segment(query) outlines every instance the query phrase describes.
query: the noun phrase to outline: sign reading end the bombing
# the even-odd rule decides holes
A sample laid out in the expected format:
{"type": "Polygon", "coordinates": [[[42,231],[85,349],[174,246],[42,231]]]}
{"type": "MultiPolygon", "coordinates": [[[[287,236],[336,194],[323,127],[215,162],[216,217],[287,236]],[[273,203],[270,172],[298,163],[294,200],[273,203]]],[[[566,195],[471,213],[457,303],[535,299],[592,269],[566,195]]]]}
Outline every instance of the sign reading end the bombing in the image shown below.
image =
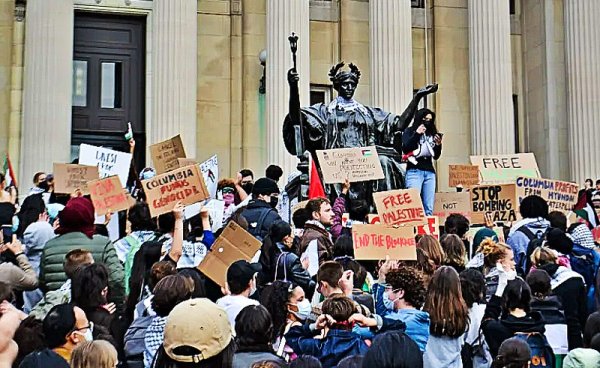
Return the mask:
{"type": "Polygon", "coordinates": [[[481,184],[489,185],[490,184],[513,184],[518,177],[533,177],[537,178],[541,177],[535,157],[533,153],[520,153],[518,154],[499,155],[489,156],[470,156],[471,164],[478,166],[481,177],[481,184]]]}
{"type": "Polygon", "coordinates": [[[383,223],[389,225],[409,225],[416,226],[428,223],[427,222],[419,192],[414,188],[412,189],[397,190],[382,192],[377,192],[373,194],[373,198],[376,205],[377,211],[383,223]]]}
{"type": "Polygon", "coordinates": [[[413,227],[405,227],[395,228],[380,224],[376,225],[355,224],[352,229],[355,259],[360,260],[380,260],[388,258],[396,260],[416,260],[416,242],[413,227]]]}
{"type": "Polygon", "coordinates": [[[566,182],[555,180],[519,177],[516,181],[517,191],[520,203],[523,198],[530,195],[536,195],[542,197],[548,202],[549,211],[559,211],[567,213],[572,210],[578,199],[579,186],[575,183],[566,182]]]}
{"type": "Polygon", "coordinates": [[[484,224],[486,214],[491,214],[493,222],[513,222],[517,220],[518,212],[517,214],[518,206],[516,188],[515,184],[501,185],[479,186],[471,189],[471,222],[475,224],[484,224]]]}
{"type": "Polygon", "coordinates": [[[180,202],[184,205],[189,205],[209,198],[209,194],[197,165],[192,165],[170,171],[170,172],[156,176],[148,180],[142,181],[142,185],[145,192],[152,217],[154,217],[172,211],[176,203],[180,202]]]}
{"type": "Polygon", "coordinates": [[[364,181],[377,180],[385,178],[376,147],[361,147],[357,148],[350,148],[326,150],[317,150],[316,152],[325,184],[343,183],[347,179],[351,182],[360,182],[364,181]]]}

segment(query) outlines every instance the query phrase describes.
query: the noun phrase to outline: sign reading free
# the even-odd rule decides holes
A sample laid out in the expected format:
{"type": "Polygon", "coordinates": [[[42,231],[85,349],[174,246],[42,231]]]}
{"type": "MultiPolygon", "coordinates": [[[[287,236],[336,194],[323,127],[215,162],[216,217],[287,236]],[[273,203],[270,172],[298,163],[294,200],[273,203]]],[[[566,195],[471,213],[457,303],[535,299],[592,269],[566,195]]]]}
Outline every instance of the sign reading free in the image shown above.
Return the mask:
{"type": "Polygon", "coordinates": [[[537,178],[541,177],[535,157],[533,153],[521,153],[519,154],[500,155],[488,156],[470,156],[471,164],[479,166],[481,178],[481,184],[513,184],[518,177],[533,177],[537,178]]]}

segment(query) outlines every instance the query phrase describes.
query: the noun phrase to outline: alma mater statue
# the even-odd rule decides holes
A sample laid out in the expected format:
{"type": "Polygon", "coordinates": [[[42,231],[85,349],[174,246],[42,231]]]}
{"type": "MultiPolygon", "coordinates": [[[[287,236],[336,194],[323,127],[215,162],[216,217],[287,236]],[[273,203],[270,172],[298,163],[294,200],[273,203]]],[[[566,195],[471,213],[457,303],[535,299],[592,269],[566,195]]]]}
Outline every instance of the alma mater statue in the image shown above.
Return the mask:
{"type": "MultiPolygon", "coordinates": [[[[350,201],[362,200],[371,205],[373,192],[404,188],[404,180],[400,154],[401,134],[409,125],[418,107],[419,102],[425,96],[438,90],[437,84],[429,85],[419,90],[401,115],[362,105],[353,98],[361,76],[359,69],[354,64],[349,64],[349,71],[343,70],[344,63],[342,62],[331,68],[329,76],[339,96],[328,104],[322,103],[301,109],[298,88],[299,75],[294,67],[288,71],[288,82],[290,86],[289,114],[285,119],[283,127],[283,137],[286,148],[290,154],[300,156],[305,150],[312,153],[316,150],[376,146],[385,177],[381,180],[351,184],[349,196],[350,201]]],[[[325,189],[331,198],[336,197],[342,188],[338,185],[327,185],[325,189]]]]}

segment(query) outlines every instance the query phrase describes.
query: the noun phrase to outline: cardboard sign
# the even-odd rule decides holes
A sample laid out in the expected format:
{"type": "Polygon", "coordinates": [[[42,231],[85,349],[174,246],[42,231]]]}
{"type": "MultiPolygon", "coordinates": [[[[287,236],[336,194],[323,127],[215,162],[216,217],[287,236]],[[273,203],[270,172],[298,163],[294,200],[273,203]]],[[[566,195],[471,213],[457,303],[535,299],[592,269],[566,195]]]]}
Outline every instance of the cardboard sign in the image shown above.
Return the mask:
{"type": "Polygon", "coordinates": [[[446,218],[451,214],[457,213],[462,215],[469,219],[471,218],[471,211],[470,194],[467,192],[453,192],[449,193],[435,193],[434,211],[433,212],[434,216],[438,216],[441,222],[445,222],[446,218]]]}
{"type": "Polygon", "coordinates": [[[209,252],[197,268],[206,276],[222,287],[226,286],[226,276],[229,266],[236,261],[241,260],[245,260],[250,261],[255,254],[261,247],[261,242],[255,238],[232,220],[223,231],[221,235],[216,239],[209,252]]]}
{"type": "Polygon", "coordinates": [[[113,176],[105,178],[91,181],[88,184],[90,194],[94,207],[96,215],[104,215],[110,212],[116,212],[130,208],[130,204],[129,197],[126,192],[121,186],[120,179],[116,176],[113,176]]]}
{"type": "Polygon", "coordinates": [[[99,170],[100,178],[103,178],[115,175],[119,177],[122,187],[126,187],[127,181],[129,174],[132,157],[130,153],[115,151],[110,149],[84,144],[80,144],[79,160],[79,164],[97,166],[99,170]]]}
{"type": "Polygon", "coordinates": [[[186,158],[184,147],[180,135],[174,137],[150,146],[150,150],[155,169],[160,174],[179,168],[178,158],[186,158]]]}
{"type": "Polygon", "coordinates": [[[209,195],[198,167],[199,166],[193,165],[174,170],[170,172],[158,175],[148,180],[143,180],[142,185],[145,193],[152,217],[154,217],[172,211],[175,205],[178,201],[185,205],[189,205],[209,198],[209,195]]]}
{"type": "Polygon", "coordinates": [[[419,192],[413,188],[411,189],[397,190],[382,192],[377,192],[373,194],[374,201],[376,205],[377,211],[383,223],[389,225],[411,225],[415,226],[427,223],[419,192]]]}
{"type": "Polygon", "coordinates": [[[479,186],[471,189],[471,209],[472,211],[471,222],[475,224],[485,224],[485,214],[491,214],[493,222],[513,222],[517,220],[518,212],[518,203],[515,183],[514,184],[500,185],[479,186]]]}
{"type": "Polygon", "coordinates": [[[530,195],[537,195],[545,199],[548,203],[549,211],[560,211],[564,213],[568,213],[572,210],[578,199],[579,185],[575,183],[566,182],[562,181],[545,179],[518,177],[516,181],[517,191],[520,203],[523,198],[530,195]]]}
{"type": "Polygon", "coordinates": [[[481,184],[497,184],[514,183],[518,177],[541,177],[535,157],[533,153],[522,153],[518,154],[501,155],[487,156],[470,156],[471,164],[479,166],[481,178],[481,184]]]}
{"type": "Polygon", "coordinates": [[[94,166],[71,164],[53,163],[53,167],[54,181],[55,185],[54,189],[55,193],[72,193],[79,189],[84,194],[88,194],[87,183],[92,180],[99,179],[99,174],[98,167],[94,166]]]}
{"type": "Polygon", "coordinates": [[[449,187],[456,187],[460,185],[466,188],[474,186],[479,185],[479,167],[472,165],[449,165],[449,187]]]}
{"type": "Polygon", "coordinates": [[[371,214],[367,215],[367,220],[368,224],[380,224],[381,222],[380,216],[376,214],[371,214]]]}
{"type": "Polygon", "coordinates": [[[218,159],[217,155],[213,155],[213,156],[204,162],[200,164],[200,170],[203,174],[204,180],[211,198],[216,198],[217,188],[219,177],[219,172],[218,159]]]}
{"type": "Polygon", "coordinates": [[[436,216],[427,216],[427,224],[418,226],[414,228],[416,234],[421,235],[430,235],[434,237],[439,240],[440,236],[440,219],[436,216]]]}
{"type": "Polygon", "coordinates": [[[197,164],[197,162],[195,159],[191,158],[179,158],[177,159],[179,167],[183,167],[197,164]]]}
{"type": "Polygon", "coordinates": [[[320,168],[322,173],[325,184],[343,183],[347,179],[351,182],[359,182],[382,179],[385,178],[376,148],[372,147],[346,148],[342,149],[320,150],[316,151],[320,168]]]}
{"type": "Polygon", "coordinates": [[[395,260],[417,260],[416,245],[413,227],[401,227],[397,228],[384,225],[363,225],[355,224],[352,229],[355,259],[358,260],[382,260],[388,258],[395,260]]]}

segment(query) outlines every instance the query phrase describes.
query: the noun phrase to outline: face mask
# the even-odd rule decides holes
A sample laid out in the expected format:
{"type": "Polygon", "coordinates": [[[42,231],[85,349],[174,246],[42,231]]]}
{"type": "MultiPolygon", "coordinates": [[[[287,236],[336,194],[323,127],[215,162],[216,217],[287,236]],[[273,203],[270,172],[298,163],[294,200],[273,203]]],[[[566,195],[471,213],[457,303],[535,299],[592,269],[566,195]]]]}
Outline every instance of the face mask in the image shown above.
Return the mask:
{"type": "Polygon", "coordinates": [[[242,185],[241,184],[242,189],[246,192],[246,194],[250,195],[252,193],[253,187],[253,183],[247,183],[242,185]]]}
{"type": "Polygon", "coordinates": [[[274,196],[271,196],[270,198],[270,202],[269,202],[271,207],[274,209],[277,207],[278,202],[279,198],[274,196]]]}
{"type": "Polygon", "coordinates": [[[93,335],[92,330],[88,328],[85,334],[83,335],[86,341],[91,342],[89,341],[93,341],[93,335]]]}
{"type": "Polygon", "coordinates": [[[48,191],[49,187],[48,182],[45,180],[40,182],[39,181],[38,186],[39,188],[45,191],[48,191]]]}
{"type": "Polygon", "coordinates": [[[235,198],[234,194],[223,194],[223,201],[224,201],[226,206],[228,206],[234,203],[235,198]]]}
{"type": "Polygon", "coordinates": [[[396,300],[400,299],[399,297],[393,300],[392,301],[389,297],[389,294],[386,292],[384,292],[383,297],[383,302],[386,309],[391,310],[395,310],[395,309],[394,305],[396,300]]]}
{"type": "Polygon", "coordinates": [[[151,170],[148,170],[144,172],[143,171],[142,176],[143,180],[148,180],[154,177],[155,176],[155,172],[151,170]]]}
{"type": "Polygon", "coordinates": [[[304,299],[304,300],[294,305],[296,305],[298,309],[298,311],[297,312],[293,311],[289,311],[293,314],[298,318],[303,321],[307,320],[311,313],[312,313],[312,309],[310,301],[308,299],[304,299]]]}

